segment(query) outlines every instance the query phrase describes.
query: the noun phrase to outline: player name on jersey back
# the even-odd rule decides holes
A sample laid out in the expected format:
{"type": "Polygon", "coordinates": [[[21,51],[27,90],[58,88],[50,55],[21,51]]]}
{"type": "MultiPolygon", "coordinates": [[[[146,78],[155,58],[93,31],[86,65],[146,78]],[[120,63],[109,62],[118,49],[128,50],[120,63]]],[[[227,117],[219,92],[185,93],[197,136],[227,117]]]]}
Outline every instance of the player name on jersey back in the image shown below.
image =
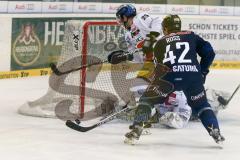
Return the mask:
{"type": "Polygon", "coordinates": [[[172,68],[172,72],[198,72],[198,70],[196,66],[194,65],[174,65],[172,68]]]}
{"type": "Polygon", "coordinates": [[[191,36],[191,33],[193,32],[185,31],[181,31],[183,32],[172,33],[164,37],[163,40],[165,41],[166,45],[166,51],[164,56],[163,63],[171,64],[170,65],[172,69],[172,72],[199,72],[199,70],[196,65],[197,64],[193,63],[192,56],[190,52],[189,52],[191,47],[192,47],[190,42],[188,41],[192,38],[186,38],[187,35],[191,36]]]}
{"type": "Polygon", "coordinates": [[[166,38],[167,43],[169,43],[173,41],[180,41],[180,37],[178,36],[171,36],[173,37],[166,38]]]}

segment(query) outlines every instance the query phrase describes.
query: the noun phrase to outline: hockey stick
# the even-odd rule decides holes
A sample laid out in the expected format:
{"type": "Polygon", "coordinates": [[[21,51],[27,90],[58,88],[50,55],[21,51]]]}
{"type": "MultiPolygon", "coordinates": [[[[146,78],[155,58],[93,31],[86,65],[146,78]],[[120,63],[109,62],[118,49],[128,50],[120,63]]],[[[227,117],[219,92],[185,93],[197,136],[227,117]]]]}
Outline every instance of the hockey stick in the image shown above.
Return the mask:
{"type": "Polygon", "coordinates": [[[108,60],[105,60],[103,61],[90,64],[84,65],[80,67],[66,71],[63,71],[63,72],[58,69],[54,63],[52,63],[51,62],[50,67],[52,71],[53,72],[57,75],[59,76],[62,75],[70,73],[76,71],[80,70],[84,68],[87,68],[91,66],[102,64],[108,62],[108,60]]]}
{"type": "Polygon", "coordinates": [[[116,118],[117,115],[121,113],[126,112],[132,109],[128,107],[127,104],[124,107],[123,105],[123,109],[119,111],[113,113],[107,116],[95,124],[91,125],[92,126],[87,126],[85,127],[80,125],[80,121],[77,119],[76,121],[75,119],[76,123],[72,122],[74,121],[69,120],[66,121],[66,126],[67,126],[72,129],[80,132],[86,132],[93,129],[106,123],[111,121],[116,118]]]}
{"type": "MultiPolygon", "coordinates": [[[[67,71],[60,71],[54,63],[52,63],[51,62],[50,67],[53,73],[59,76],[70,73],[76,71],[80,70],[84,68],[88,68],[88,67],[101,64],[109,62],[107,61],[109,60],[104,60],[100,62],[97,62],[89,64],[83,65],[77,68],[71,69],[67,71]]],[[[126,52],[126,54],[133,54],[141,51],[141,49],[138,49],[133,52],[126,52]]]]}
{"type": "Polygon", "coordinates": [[[218,97],[218,99],[219,103],[220,103],[225,106],[229,104],[229,103],[232,99],[240,87],[240,84],[239,84],[232,94],[228,100],[225,99],[221,96],[218,97]]]}

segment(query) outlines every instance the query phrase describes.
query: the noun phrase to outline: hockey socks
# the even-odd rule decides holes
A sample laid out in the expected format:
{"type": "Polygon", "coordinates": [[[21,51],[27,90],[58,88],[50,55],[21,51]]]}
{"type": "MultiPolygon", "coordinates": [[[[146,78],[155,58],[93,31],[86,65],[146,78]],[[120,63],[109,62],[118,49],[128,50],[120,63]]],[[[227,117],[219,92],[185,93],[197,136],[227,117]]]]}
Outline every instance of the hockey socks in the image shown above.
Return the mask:
{"type": "Polygon", "coordinates": [[[218,121],[213,111],[209,109],[204,111],[200,114],[200,116],[199,117],[202,123],[208,132],[210,136],[212,136],[216,143],[219,143],[225,140],[225,139],[220,133],[219,124],[218,126],[218,121]]]}
{"type": "Polygon", "coordinates": [[[219,129],[218,121],[213,111],[209,109],[204,111],[199,115],[199,117],[202,123],[209,133],[211,129],[209,128],[214,128],[215,130],[215,128],[219,129]]]}

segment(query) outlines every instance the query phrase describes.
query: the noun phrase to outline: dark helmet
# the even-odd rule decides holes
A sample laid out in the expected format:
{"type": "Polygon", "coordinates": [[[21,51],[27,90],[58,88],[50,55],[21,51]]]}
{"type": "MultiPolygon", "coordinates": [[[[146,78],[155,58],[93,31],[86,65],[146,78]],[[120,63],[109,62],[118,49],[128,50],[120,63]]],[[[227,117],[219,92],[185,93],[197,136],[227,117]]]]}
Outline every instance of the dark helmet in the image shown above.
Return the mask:
{"type": "Polygon", "coordinates": [[[164,18],[162,22],[162,26],[163,30],[165,28],[167,28],[169,32],[176,31],[181,31],[181,20],[179,16],[177,15],[170,15],[172,14],[168,15],[165,17],[164,18]]]}
{"type": "Polygon", "coordinates": [[[124,15],[125,16],[128,17],[132,17],[136,16],[136,9],[133,5],[129,4],[124,4],[120,6],[117,10],[116,15],[117,19],[122,19],[124,15]]]}

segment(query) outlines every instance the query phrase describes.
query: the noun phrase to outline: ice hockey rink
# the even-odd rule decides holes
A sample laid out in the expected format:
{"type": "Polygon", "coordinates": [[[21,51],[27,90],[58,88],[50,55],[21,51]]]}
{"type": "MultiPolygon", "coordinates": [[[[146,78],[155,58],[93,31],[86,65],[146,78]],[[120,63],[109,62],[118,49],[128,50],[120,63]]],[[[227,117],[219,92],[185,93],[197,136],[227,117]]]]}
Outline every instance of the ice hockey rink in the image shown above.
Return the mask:
{"type": "MultiPolygon", "coordinates": [[[[184,129],[177,130],[173,129],[155,128],[151,129],[151,135],[142,136],[138,144],[134,146],[130,146],[123,143],[124,135],[128,130],[128,123],[121,123],[116,120],[85,133],[77,132],[66,127],[60,119],[39,118],[20,115],[16,112],[19,106],[28,100],[34,100],[46,93],[48,86],[48,76],[43,77],[35,77],[29,78],[0,80],[0,97],[1,101],[0,114],[0,160],[75,160],[79,159],[96,160],[118,160],[143,159],[154,160],[158,159],[167,160],[175,160],[179,159],[190,160],[207,160],[214,159],[223,160],[227,159],[232,160],[238,160],[240,156],[240,92],[238,92],[232,100],[227,109],[218,114],[221,130],[226,139],[222,147],[216,144],[199,122],[190,122],[188,126],[184,129]]],[[[240,70],[212,70],[208,77],[206,85],[212,88],[232,92],[240,81],[240,70]]]]}

